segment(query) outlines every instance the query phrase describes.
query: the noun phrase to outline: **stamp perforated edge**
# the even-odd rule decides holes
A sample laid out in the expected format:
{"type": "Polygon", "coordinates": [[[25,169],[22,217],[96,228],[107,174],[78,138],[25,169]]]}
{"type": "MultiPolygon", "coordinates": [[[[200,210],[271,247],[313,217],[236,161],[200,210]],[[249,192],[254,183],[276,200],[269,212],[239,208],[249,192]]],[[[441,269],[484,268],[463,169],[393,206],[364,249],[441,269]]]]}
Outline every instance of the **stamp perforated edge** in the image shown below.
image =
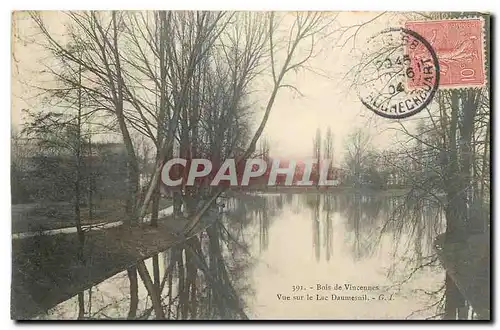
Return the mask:
{"type": "Polygon", "coordinates": [[[440,19],[424,20],[411,20],[404,23],[406,25],[407,22],[416,23],[424,23],[433,22],[446,21],[479,20],[481,23],[481,35],[480,35],[482,46],[481,48],[482,52],[482,61],[484,77],[484,80],[482,84],[470,85],[455,85],[439,86],[438,90],[455,90],[478,89],[482,89],[488,85],[488,72],[486,69],[486,41],[485,34],[486,36],[485,19],[483,16],[463,16],[465,17],[449,18],[440,19]]]}

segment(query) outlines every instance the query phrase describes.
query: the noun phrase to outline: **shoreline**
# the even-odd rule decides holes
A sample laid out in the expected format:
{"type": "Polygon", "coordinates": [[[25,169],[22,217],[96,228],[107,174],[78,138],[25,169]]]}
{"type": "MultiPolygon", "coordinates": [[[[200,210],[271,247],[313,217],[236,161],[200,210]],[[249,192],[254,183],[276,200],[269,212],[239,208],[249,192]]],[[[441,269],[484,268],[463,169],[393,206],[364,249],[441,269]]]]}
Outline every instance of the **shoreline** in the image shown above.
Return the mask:
{"type": "MultiPolygon", "coordinates": [[[[169,249],[178,244],[182,244],[188,238],[172,234],[175,228],[186,224],[185,219],[174,219],[171,215],[159,220],[158,227],[154,228],[145,223],[132,227],[117,226],[101,230],[92,231],[86,234],[83,254],[85,262],[81,263],[77,258],[79,247],[77,234],[73,233],[45,236],[36,236],[12,241],[11,306],[11,318],[15,320],[29,320],[83,291],[125,270],[139,262],[169,249]],[[38,253],[38,246],[48,247],[42,254],[38,253]],[[52,267],[57,264],[57,268],[52,267]]],[[[189,237],[197,235],[212,223],[214,213],[207,212],[189,237]]]]}
{"type": "Polygon", "coordinates": [[[357,194],[365,195],[388,196],[402,196],[409,192],[410,188],[393,188],[381,190],[366,188],[338,187],[323,188],[321,187],[294,187],[279,186],[271,188],[241,189],[229,189],[228,192],[235,193],[256,193],[264,195],[273,194],[284,194],[288,193],[299,194],[357,194]]]}

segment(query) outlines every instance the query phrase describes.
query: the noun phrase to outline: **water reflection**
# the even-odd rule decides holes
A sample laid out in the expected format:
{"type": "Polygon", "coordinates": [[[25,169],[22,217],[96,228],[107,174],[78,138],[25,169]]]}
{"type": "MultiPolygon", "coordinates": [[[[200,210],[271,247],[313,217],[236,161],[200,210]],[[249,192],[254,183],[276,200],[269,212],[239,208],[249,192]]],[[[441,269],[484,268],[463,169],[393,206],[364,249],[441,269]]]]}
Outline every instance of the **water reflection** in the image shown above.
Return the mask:
{"type": "Polygon", "coordinates": [[[152,276],[158,295],[152,299],[148,294],[135,268],[120,273],[92,288],[53,308],[40,318],[59,319],[104,319],[108,318],[151,319],[159,317],[162,312],[166,319],[271,319],[287,318],[364,319],[441,318],[453,307],[456,312],[457,300],[437,259],[432,246],[434,238],[445,229],[442,211],[438,206],[424,201],[415,202],[402,198],[377,195],[307,193],[309,194],[239,195],[226,201],[226,210],[216,223],[201,234],[146,261],[147,270],[152,276]],[[292,285],[302,285],[314,298],[319,293],[329,295],[340,292],[320,292],[316,290],[318,284],[331,284],[379,287],[373,294],[378,297],[382,294],[393,297],[391,301],[280,301],[276,294],[292,295],[292,285]]]}

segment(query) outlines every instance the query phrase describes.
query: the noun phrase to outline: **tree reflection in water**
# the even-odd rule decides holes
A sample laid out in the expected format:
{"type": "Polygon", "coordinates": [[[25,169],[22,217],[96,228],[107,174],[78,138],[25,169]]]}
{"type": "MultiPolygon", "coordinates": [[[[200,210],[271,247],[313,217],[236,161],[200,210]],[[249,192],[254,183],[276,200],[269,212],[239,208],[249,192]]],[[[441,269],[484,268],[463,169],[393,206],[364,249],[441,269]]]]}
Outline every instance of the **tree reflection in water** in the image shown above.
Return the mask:
{"type": "MultiPolygon", "coordinates": [[[[275,217],[284,204],[284,196],[265,197],[244,195],[237,199],[230,199],[226,202],[228,211],[202,233],[146,261],[148,272],[153,272],[156,298],[160,301],[165,319],[246,319],[245,306],[242,296],[253,294],[246,275],[252,266],[252,257],[249,253],[245,235],[245,231],[255,218],[259,220],[259,236],[261,249],[267,249],[267,231],[270,225],[271,218],[275,217]],[[162,270],[161,278],[155,274],[162,270]]],[[[62,319],[125,319],[146,319],[159,318],[152,304],[152,298],[148,296],[143,281],[139,281],[135,266],[126,271],[116,275],[95,287],[80,293],[75,297],[57,306],[39,318],[62,319]],[[120,293],[117,298],[116,290],[120,293]]]]}
{"type": "MultiPolygon", "coordinates": [[[[430,309],[434,318],[454,318],[458,307],[465,306],[465,302],[440,266],[433,248],[434,238],[444,230],[442,208],[426,200],[414,200],[407,197],[390,197],[377,194],[361,194],[307,193],[309,194],[239,195],[226,201],[226,212],[202,233],[158,255],[158,261],[148,260],[148,273],[158,271],[154,284],[156,293],[166,319],[247,319],[248,301],[255,293],[255,283],[250,280],[252,269],[259,260],[259,256],[269,248],[269,230],[285,209],[295,214],[309,210],[312,224],[312,243],[315,260],[333,262],[334,248],[334,232],[341,221],[344,228],[342,245],[348,247],[354,261],[373,257],[377,253],[390,250],[392,262],[386,273],[394,290],[400,290],[421,274],[432,273],[438,277],[443,275],[442,282],[424,283],[411,289],[410,294],[425,294],[428,298],[428,304],[424,309],[416,310],[407,317],[413,318],[430,309]]],[[[153,307],[152,301],[133,267],[49,311],[48,318],[64,318],[97,319],[108,318],[153,319],[159,316],[153,307]]]]}
{"type": "MultiPolygon", "coordinates": [[[[351,247],[352,256],[355,260],[359,260],[370,257],[375,253],[381,251],[381,245],[391,245],[393,263],[387,270],[387,275],[393,283],[393,289],[400,290],[401,286],[409,282],[420,273],[431,272],[439,274],[445,274],[439,263],[436,252],[433,248],[434,241],[438,235],[444,231],[444,216],[442,208],[438,205],[427,200],[413,199],[407,195],[403,197],[386,196],[378,194],[369,194],[353,193],[351,194],[314,194],[302,195],[305,204],[310,209],[313,222],[313,244],[317,259],[320,259],[320,228],[324,229],[323,238],[326,260],[330,260],[333,235],[332,216],[336,211],[343,215],[347,231],[344,236],[345,243],[351,247]],[[318,212],[322,203],[323,213],[318,212]],[[323,227],[319,225],[323,221],[323,227]],[[387,234],[391,236],[389,240],[387,234]]],[[[445,317],[445,306],[456,306],[456,302],[451,303],[451,300],[462,299],[457,294],[452,281],[446,276],[439,288],[431,289],[414,288],[415,293],[423,293],[428,296],[429,303],[424,309],[416,310],[408,316],[410,318],[427,310],[432,310],[433,318],[445,317]]]]}

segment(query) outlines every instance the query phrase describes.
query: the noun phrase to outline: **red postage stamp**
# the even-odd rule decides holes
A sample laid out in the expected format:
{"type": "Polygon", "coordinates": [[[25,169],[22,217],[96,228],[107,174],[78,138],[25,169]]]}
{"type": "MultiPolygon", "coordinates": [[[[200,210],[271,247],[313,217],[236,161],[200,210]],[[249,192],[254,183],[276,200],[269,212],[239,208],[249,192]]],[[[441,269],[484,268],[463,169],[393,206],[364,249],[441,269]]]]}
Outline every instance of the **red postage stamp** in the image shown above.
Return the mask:
{"type": "Polygon", "coordinates": [[[483,39],[484,35],[483,20],[478,18],[471,18],[469,19],[437,20],[429,21],[411,21],[405,23],[405,27],[410,30],[414,31],[428,41],[437,55],[440,69],[440,87],[475,87],[482,86],[486,83],[484,60],[484,48],[483,39]]]}

